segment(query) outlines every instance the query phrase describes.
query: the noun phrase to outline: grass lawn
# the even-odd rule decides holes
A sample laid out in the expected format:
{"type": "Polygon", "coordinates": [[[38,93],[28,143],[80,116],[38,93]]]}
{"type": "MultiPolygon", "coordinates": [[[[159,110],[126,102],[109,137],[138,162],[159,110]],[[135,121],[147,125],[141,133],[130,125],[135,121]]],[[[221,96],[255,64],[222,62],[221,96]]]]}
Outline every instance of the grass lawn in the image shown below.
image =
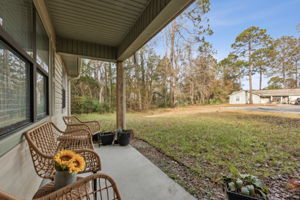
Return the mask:
{"type": "MultiPolygon", "coordinates": [[[[300,116],[288,114],[283,114],[261,113],[242,111],[219,110],[214,107],[209,107],[203,106],[164,112],[160,111],[149,113],[127,113],[127,128],[134,130],[137,137],[142,139],[161,150],[161,151],[187,166],[191,172],[202,178],[208,179],[213,182],[219,180],[223,173],[228,173],[228,165],[232,164],[242,172],[251,173],[265,179],[279,174],[286,175],[295,175],[298,168],[299,170],[300,152],[300,116]]],[[[107,114],[103,115],[95,114],[84,114],[79,116],[83,120],[100,120],[104,130],[115,130],[115,114],[107,114]]]]}

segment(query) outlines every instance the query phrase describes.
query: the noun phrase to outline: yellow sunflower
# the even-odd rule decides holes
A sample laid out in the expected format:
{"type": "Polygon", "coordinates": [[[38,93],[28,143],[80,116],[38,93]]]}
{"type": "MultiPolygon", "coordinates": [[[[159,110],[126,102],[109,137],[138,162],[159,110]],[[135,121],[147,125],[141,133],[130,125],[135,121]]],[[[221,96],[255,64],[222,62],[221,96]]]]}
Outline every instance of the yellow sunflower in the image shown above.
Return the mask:
{"type": "Polygon", "coordinates": [[[84,170],[86,165],[84,158],[81,155],[77,154],[73,157],[73,158],[71,162],[70,161],[68,168],[69,166],[69,173],[77,173],[84,170]]]}
{"type": "Polygon", "coordinates": [[[56,164],[60,165],[62,167],[66,167],[68,166],[70,161],[75,157],[76,153],[70,150],[63,150],[59,152],[54,156],[54,162],[55,160],[56,164]]]}

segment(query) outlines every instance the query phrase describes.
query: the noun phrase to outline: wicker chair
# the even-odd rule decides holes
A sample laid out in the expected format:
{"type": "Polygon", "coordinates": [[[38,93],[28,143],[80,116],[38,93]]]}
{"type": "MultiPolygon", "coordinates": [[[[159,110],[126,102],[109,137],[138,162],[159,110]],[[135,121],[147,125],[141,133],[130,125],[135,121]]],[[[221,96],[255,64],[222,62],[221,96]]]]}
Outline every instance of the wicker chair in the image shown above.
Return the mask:
{"type": "Polygon", "coordinates": [[[64,116],[63,119],[67,127],[67,132],[70,131],[72,131],[78,129],[85,129],[90,131],[92,135],[94,135],[100,132],[100,123],[97,121],[82,121],[75,116],[73,115],[69,116],[64,116]]]}
{"type": "Polygon", "coordinates": [[[34,167],[37,174],[42,178],[53,179],[55,171],[53,157],[57,152],[61,150],[66,149],[72,150],[80,154],[85,158],[86,164],[86,168],[82,173],[92,172],[97,174],[97,171],[101,170],[101,165],[100,158],[97,153],[93,150],[93,146],[91,138],[91,134],[87,131],[78,129],[71,132],[71,134],[67,134],[59,129],[51,122],[47,122],[25,133],[25,137],[28,143],[32,158],[34,167]]]}
{"type": "MultiPolygon", "coordinates": [[[[83,200],[81,199],[89,200],[93,199],[104,200],[122,200],[116,184],[114,180],[110,177],[104,174],[94,174],[96,175],[91,175],[87,177],[83,178],[72,184],[62,188],[49,194],[43,195],[43,193],[38,193],[34,196],[33,200],[83,200]],[[97,190],[92,190],[91,187],[95,182],[97,185],[97,190]]],[[[22,200],[12,196],[0,190],[0,199],[3,200],[22,200]]]]}

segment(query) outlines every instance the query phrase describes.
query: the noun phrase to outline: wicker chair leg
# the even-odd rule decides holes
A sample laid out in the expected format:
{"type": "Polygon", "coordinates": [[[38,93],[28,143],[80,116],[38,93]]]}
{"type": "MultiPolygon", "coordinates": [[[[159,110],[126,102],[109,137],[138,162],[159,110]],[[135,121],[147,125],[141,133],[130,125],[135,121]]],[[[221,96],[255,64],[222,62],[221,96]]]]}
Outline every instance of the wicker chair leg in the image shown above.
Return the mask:
{"type": "MultiPolygon", "coordinates": [[[[97,200],[97,179],[94,179],[93,182],[94,198],[96,200],[97,200]]],[[[98,172],[93,172],[93,174],[96,174],[98,172]]]]}

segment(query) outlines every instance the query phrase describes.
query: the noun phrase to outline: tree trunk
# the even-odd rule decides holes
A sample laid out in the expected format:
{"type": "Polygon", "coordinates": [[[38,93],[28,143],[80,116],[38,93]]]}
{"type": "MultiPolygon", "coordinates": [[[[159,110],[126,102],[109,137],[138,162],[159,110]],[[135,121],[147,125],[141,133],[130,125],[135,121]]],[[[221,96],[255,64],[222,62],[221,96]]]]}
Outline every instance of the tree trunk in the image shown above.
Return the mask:
{"type": "Polygon", "coordinates": [[[284,66],[283,65],[282,71],[283,79],[283,84],[285,90],[286,88],[286,70],[284,66]]]}
{"type": "Polygon", "coordinates": [[[110,111],[111,112],[113,111],[112,106],[113,108],[113,94],[112,96],[113,92],[113,84],[112,69],[112,65],[113,64],[109,63],[109,73],[110,87],[109,98],[110,96],[109,100],[110,99],[109,103],[110,111]]]}
{"type": "Polygon", "coordinates": [[[164,70],[163,85],[164,86],[163,91],[164,105],[166,108],[167,104],[167,93],[168,89],[167,78],[167,73],[168,69],[167,71],[168,67],[166,66],[170,63],[167,63],[167,57],[166,55],[163,63],[164,65],[164,70]]]}
{"type": "Polygon", "coordinates": [[[253,104],[252,88],[252,75],[253,67],[251,57],[251,53],[252,49],[251,46],[251,42],[249,42],[249,46],[248,50],[249,56],[248,54],[249,68],[249,104],[253,104]]]}
{"type": "Polygon", "coordinates": [[[175,77],[174,68],[174,63],[175,45],[175,40],[176,24],[176,20],[173,20],[172,25],[171,31],[170,44],[171,42],[170,57],[171,72],[170,87],[170,102],[172,107],[176,106],[175,105],[175,99],[174,82],[175,77]]]}
{"type": "Polygon", "coordinates": [[[137,60],[137,52],[135,52],[133,56],[133,60],[135,68],[135,86],[137,94],[137,96],[138,100],[137,98],[138,110],[142,111],[140,110],[142,110],[142,100],[141,93],[140,82],[138,77],[139,77],[138,65],[137,60]]]}
{"type": "Polygon", "coordinates": [[[96,70],[96,79],[98,80],[99,86],[99,93],[98,91],[99,98],[99,102],[102,103],[103,101],[103,86],[101,78],[101,72],[102,62],[100,61],[95,61],[96,68],[95,72],[96,70]]]}
{"type": "Polygon", "coordinates": [[[102,103],[103,101],[103,87],[100,87],[99,94],[99,102],[102,103]]]}
{"type": "Polygon", "coordinates": [[[261,67],[260,70],[260,75],[259,86],[259,90],[263,89],[262,88],[262,77],[263,75],[261,67]]]}
{"type": "Polygon", "coordinates": [[[142,83],[141,87],[142,85],[141,95],[142,99],[141,97],[142,105],[142,110],[145,110],[147,106],[147,101],[146,103],[147,99],[146,92],[146,86],[145,73],[145,69],[144,62],[145,64],[144,58],[144,54],[143,50],[140,50],[141,67],[141,71],[142,75],[141,80],[142,78],[142,83]]]}
{"type": "Polygon", "coordinates": [[[295,64],[295,78],[296,82],[295,85],[296,83],[296,88],[298,88],[298,63],[296,59],[295,64]]]}
{"type": "Polygon", "coordinates": [[[108,68],[107,70],[108,64],[105,64],[104,67],[105,72],[104,70],[105,74],[105,96],[104,101],[106,102],[110,101],[108,100],[109,96],[109,92],[108,79],[108,68]]]}

